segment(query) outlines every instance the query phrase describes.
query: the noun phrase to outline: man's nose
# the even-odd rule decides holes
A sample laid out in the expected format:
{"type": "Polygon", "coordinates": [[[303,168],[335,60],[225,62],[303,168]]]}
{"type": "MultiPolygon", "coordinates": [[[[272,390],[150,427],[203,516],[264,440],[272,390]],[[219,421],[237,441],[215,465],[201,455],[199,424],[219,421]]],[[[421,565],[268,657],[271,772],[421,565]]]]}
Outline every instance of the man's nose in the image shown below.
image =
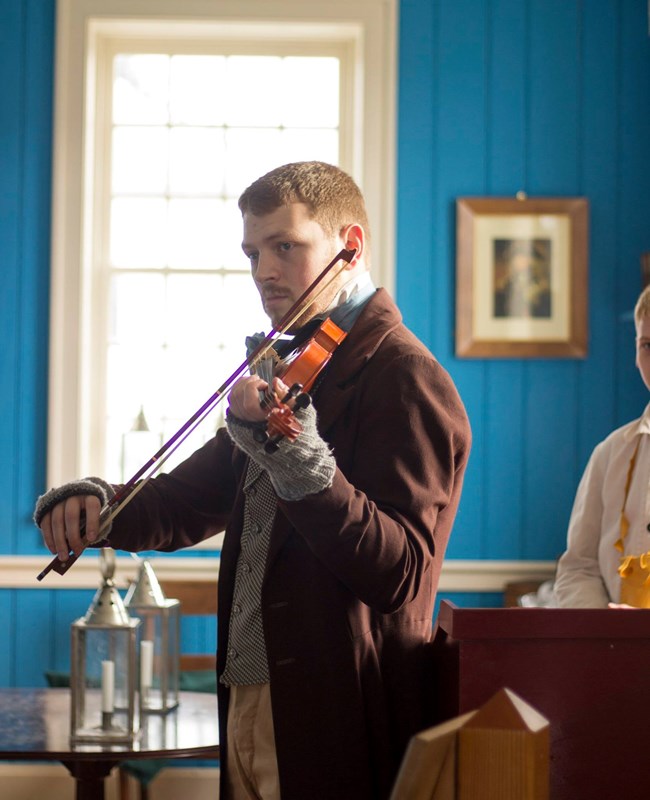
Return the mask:
{"type": "Polygon", "coordinates": [[[276,259],[274,259],[272,254],[258,255],[258,257],[253,277],[257,283],[264,283],[270,280],[277,280],[279,276],[279,271],[276,259]]]}

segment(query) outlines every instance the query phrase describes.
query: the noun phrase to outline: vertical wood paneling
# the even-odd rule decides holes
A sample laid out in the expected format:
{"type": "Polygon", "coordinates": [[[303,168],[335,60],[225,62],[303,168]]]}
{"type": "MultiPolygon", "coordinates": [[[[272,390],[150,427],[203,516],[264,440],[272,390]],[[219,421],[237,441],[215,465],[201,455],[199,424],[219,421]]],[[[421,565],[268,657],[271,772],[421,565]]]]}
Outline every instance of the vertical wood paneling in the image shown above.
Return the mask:
{"type": "Polygon", "coordinates": [[[13,685],[14,675],[13,667],[15,622],[13,598],[14,594],[11,590],[0,588],[0,618],[2,622],[4,634],[4,639],[0,648],[0,686],[9,686],[13,685]]]}
{"type": "Polygon", "coordinates": [[[590,324],[589,357],[579,367],[578,408],[588,409],[588,413],[578,413],[576,420],[578,436],[574,482],[576,486],[595,443],[601,440],[617,425],[615,407],[616,344],[619,325],[616,286],[616,276],[619,266],[618,256],[619,224],[617,209],[619,186],[617,141],[620,118],[618,94],[620,47],[620,14],[617,4],[584,3],[583,10],[582,62],[583,66],[580,171],[580,190],[590,201],[590,240],[589,313],[590,324]]]}
{"type": "Polygon", "coordinates": [[[516,0],[495,0],[490,5],[489,27],[487,31],[489,52],[487,67],[489,100],[488,109],[487,152],[488,150],[486,192],[496,196],[513,196],[520,190],[525,190],[527,174],[527,95],[529,41],[530,33],[526,3],[516,0]]]}
{"type": "Polygon", "coordinates": [[[24,42],[24,85],[21,194],[23,199],[20,250],[19,291],[17,299],[18,325],[18,349],[20,365],[18,388],[19,397],[16,425],[18,436],[18,457],[14,466],[16,473],[16,553],[34,553],[40,550],[40,537],[31,519],[36,488],[42,486],[46,460],[46,416],[47,392],[46,387],[48,347],[50,219],[54,29],[54,3],[29,0],[25,4],[26,29],[29,33],[24,42]]]}
{"type": "Polygon", "coordinates": [[[217,629],[214,618],[210,617],[189,617],[182,617],[181,624],[181,637],[180,644],[182,652],[195,654],[212,653],[216,652],[217,645],[216,640],[217,629]]]}
{"type": "Polygon", "coordinates": [[[51,652],[53,621],[53,607],[50,591],[34,589],[35,590],[15,590],[15,606],[14,663],[14,678],[13,685],[21,687],[38,686],[44,685],[44,673],[51,663],[51,652]]]}
{"type": "Polygon", "coordinates": [[[434,121],[436,102],[436,81],[433,73],[434,15],[435,3],[423,5],[417,0],[406,0],[402,2],[399,51],[401,55],[398,81],[400,102],[406,112],[399,117],[397,142],[398,158],[398,177],[397,216],[414,235],[401,237],[396,254],[396,262],[403,277],[396,286],[396,297],[401,308],[405,309],[405,322],[420,339],[429,339],[430,324],[435,308],[435,276],[430,259],[434,241],[440,233],[433,221],[433,202],[435,167],[433,142],[435,137],[434,121]]]}
{"type": "MultiPolygon", "coordinates": [[[[527,89],[528,147],[527,193],[531,196],[558,196],[579,194],[579,167],[580,129],[578,123],[581,104],[580,79],[581,72],[579,2],[562,0],[530,0],[530,47],[527,89]]],[[[579,362],[572,360],[529,360],[526,365],[525,438],[523,495],[525,502],[521,556],[525,558],[555,558],[563,551],[566,539],[566,509],[574,496],[573,474],[577,437],[575,419],[578,411],[577,394],[577,373],[579,362]]]]}
{"type": "MultiPolygon", "coordinates": [[[[650,251],[650,116],[648,112],[650,91],[650,69],[648,63],[650,40],[648,33],[648,7],[642,0],[621,0],[619,105],[621,122],[617,150],[620,175],[619,207],[620,233],[618,241],[619,253],[618,288],[619,314],[631,309],[639,289],[639,258],[642,251],[650,251]]],[[[640,381],[633,364],[630,343],[632,332],[629,325],[620,325],[617,385],[617,410],[619,419],[626,421],[639,415],[648,399],[647,391],[641,387],[643,401],[637,400],[640,381]]]]}
{"type": "Polygon", "coordinates": [[[0,461],[0,546],[4,553],[43,553],[39,535],[30,521],[34,500],[43,487],[46,439],[50,212],[50,193],[54,27],[54,1],[21,0],[2,3],[0,9],[0,74],[3,80],[3,91],[0,103],[0,176],[0,256],[2,265],[3,287],[0,297],[0,441],[3,457],[0,461]]]}
{"type": "MultiPolygon", "coordinates": [[[[646,5],[640,0],[581,2],[577,0],[477,0],[434,4],[432,65],[401,57],[402,84],[430,79],[436,104],[433,130],[421,127],[420,151],[428,143],[433,156],[433,243],[429,231],[415,239],[425,259],[430,244],[434,304],[429,345],[450,370],[468,407],[474,433],[474,446],[459,514],[448,553],[451,558],[555,558],[564,547],[567,521],[578,479],[592,448],[610,430],[640,412],[646,397],[630,362],[632,326],[620,320],[638,291],[638,257],[650,226],[647,171],[650,113],[649,64],[646,5]],[[521,189],[532,195],[586,195],[592,205],[590,307],[591,341],[587,360],[457,360],[453,354],[454,256],[454,201],[464,194],[510,195],[521,189]],[[627,306],[621,307],[616,297],[627,293],[627,306]],[[623,259],[634,262],[630,269],[620,269],[623,259]],[[645,179],[640,187],[639,168],[645,179]]],[[[409,42],[418,29],[418,8],[429,26],[430,3],[409,2],[401,20],[402,42],[409,42]]],[[[400,149],[400,192],[417,169],[412,152],[400,149]]],[[[400,103],[400,131],[425,116],[400,103]]],[[[400,215],[398,242],[415,240],[406,215],[400,215]]],[[[412,293],[399,296],[407,321],[416,308],[409,305],[412,293]]],[[[399,261],[398,288],[412,279],[399,261]]],[[[427,59],[426,46],[417,55],[427,59]]]]}
{"type": "Polygon", "coordinates": [[[70,653],[71,637],[70,628],[73,622],[85,614],[91,603],[95,592],[91,590],[74,590],[70,589],[60,590],[53,589],[49,591],[52,607],[52,613],[48,633],[49,637],[48,658],[48,671],[70,673],[70,653]]]}
{"type": "MultiPolygon", "coordinates": [[[[486,194],[498,196],[513,196],[526,186],[527,162],[527,92],[529,41],[530,32],[527,5],[516,0],[498,0],[490,5],[489,25],[486,31],[488,42],[487,174],[486,194]]],[[[522,553],[523,527],[523,511],[525,507],[523,459],[524,427],[525,370],[521,360],[505,361],[498,360],[486,363],[487,379],[483,404],[486,411],[484,472],[485,498],[485,525],[480,556],[494,558],[510,558],[509,553],[522,553]]]]}
{"type": "Polygon", "coordinates": [[[579,0],[530,0],[530,45],[528,82],[529,154],[527,192],[532,195],[570,195],[576,192],[578,185],[578,152],[580,144],[579,128],[580,100],[580,37],[579,0]]]}
{"type": "Polygon", "coordinates": [[[16,312],[19,294],[20,276],[20,235],[21,213],[20,168],[23,121],[21,113],[24,87],[23,48],[25,33],[22,3],[3,3],[0,9],[0,74],[3,79],[3,90],[0,105],[0,249],[0,259],[2,266],[2,290],[0,294],[0,422],[0,447],[3,456],[0,460],[0,534],[4,551],[14,552],[14,531],[16,515],[15,466],[18,456],[16,421],[19,398],[18,384],[21,367],[18,358],[18,322],[16,312]]]}
{"type": "Polygon", "coordinates": [[[484,471],[485,388],[486,366],[478,361],[456,361],[453,356],[455,276],[451,267],[455,257],[455,198],[460,195],[485,192],[486,158],[485,140],[487,127],[486,113],[487,99],[486,64],[488,51],[485,33],[488,15],[486,2],[446,0],[439,3],[439,21],[435,67],[439,89],[436,113],[436,154],[437,174],[434,224],[440,233],[433,254],[433,267],[440,290],[436,295],[434,318],[436,336],[431,341],[435,353],[453,374],[471,420],[473,436],[472,458],[466,474],[464,493],[471,501],[463,504],[448,555],[458,558],[475,558],[481,553],[485,518],[484,471]]]}
{"type": "Polygon", "coordinates": [[[571,412],[575,405],[576,365],[569,363],[542,363],[530,368],[527,378],[526,437],[527,441],[526,468],[524,487],[526,501],[523,524],[524,534],[523,548],[520,557],[528,559],[554,559],[563,553],[566,542],[567,511],[571,506],[575,492],[573,481],[575,452],[575,421],[571,412]]]}

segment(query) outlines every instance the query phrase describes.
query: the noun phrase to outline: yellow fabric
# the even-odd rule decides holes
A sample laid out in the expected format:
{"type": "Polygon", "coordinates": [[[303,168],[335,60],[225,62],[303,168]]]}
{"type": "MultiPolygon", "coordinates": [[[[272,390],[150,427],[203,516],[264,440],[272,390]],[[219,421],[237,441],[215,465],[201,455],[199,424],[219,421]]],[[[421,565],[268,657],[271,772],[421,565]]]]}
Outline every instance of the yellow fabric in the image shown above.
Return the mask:
{"type": "Polygon", "coordinates": [[[630,488],[640,442],[640,436],[637,441],[628,469],[624,491],[624,495],[620,517],[620,537],[614,545],[617,550],[622,553],[624,552],[624,542],[629,530],[629,522],[625,513],[625,509],[630,488]]]}
{"type": "Polygon", "coordinates": [[[650,608],[650,551],[639,556],[626,556],[622,558],[619,570],[621,577],[621,593],[620,602],[632,606],[640,608],[650,608]]]}
{"type": "MultiPolygon", "coordinates": [[[[626,555],[621,557],[621,561],[618,571],[621,577],[621,584],[620,603],[640,608],[650,608],[650,552],[636,556],[626,555]]],[[[629,522],[625,514],[625,508],[630,488],[640,441],[639,437],[628,469],[620,518],[620,537],[614,545],[619,552],[624,553],[624,542],[629,530],[629,522]]]]}

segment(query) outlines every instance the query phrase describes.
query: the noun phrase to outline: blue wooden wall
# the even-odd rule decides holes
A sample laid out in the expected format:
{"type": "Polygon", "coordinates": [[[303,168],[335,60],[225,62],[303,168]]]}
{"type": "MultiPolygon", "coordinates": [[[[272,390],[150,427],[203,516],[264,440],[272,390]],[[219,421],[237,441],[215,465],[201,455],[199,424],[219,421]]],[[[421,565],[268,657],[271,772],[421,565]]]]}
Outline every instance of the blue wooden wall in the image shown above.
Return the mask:
{"type": "MultiPolygon", "coordinates": [[[[645,0],[401,0],[399,57],[397,295],[407,323],[429,345],[456,380],[472,420],[475,447],[448,556],[458,559],[554,559],[562,551],[573,493],[592,447],[612,428],[640,414],[648,398],[633,366],[633,326],[626,317],[640,288],[639,254],[650,249],[650,42],[645,0]],[[584,360],[459,360],[454,356],[454,199],[469,195],[511,196],[521,189],[532,196],[588,196],[591,206],[589,307],[590,325],[589,356],[584,360]]],[[[34,498],[44,490],[47,395],[48,317],[54,0],[0,0],[0,276],[0,554],[45,554],[30,519],[34,498]]],[[[0,648],[0,686],[41,684],[43,669],[67,670],[69,623],[86,609],[93,593],[79,590],[0,590],[0,610],[5,640],[0,648]]],[[[460,604],[495,604],[499,595],[446,595],[460,604]]],[[[210,640],[211,632],[195,627],[186,633],[187,646],[210,640]]]]}
{"type": "Polygon", "coordinates": [[[649,398],[634,368],[633,323],[624,320],[641,288],[639,254],[650,249],[650,43],[646,0],[402,0],[401,7],[400,91],[398,147],[398,301],[409,324],[451,372],[465,401],[473,427],[474,444],[460,511],[447,555],[456,559],[555,559],[564,549],[567,521],[577,482],[593,446],[615,427],[639,415],[649,398]],[[586,360],[503,360],[455,359],[454,351],[455,198],[462,196],[513,196],[521,189],[531,196],[587,196],[591,206],[589,305],[590,331],[589,354],[586,360]]]}

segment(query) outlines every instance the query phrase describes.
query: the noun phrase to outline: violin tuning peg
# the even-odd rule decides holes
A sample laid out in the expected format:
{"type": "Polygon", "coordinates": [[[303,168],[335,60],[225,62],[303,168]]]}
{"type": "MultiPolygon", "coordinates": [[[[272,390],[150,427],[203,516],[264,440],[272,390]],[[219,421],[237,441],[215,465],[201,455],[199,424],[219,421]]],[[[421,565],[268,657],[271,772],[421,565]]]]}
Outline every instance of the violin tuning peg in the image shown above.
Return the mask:
{"type": "Polygon", "coordinates": [[[295,407],[301,409],[307,408],[311,404],[312,400],[311,396],[307,393],[303,392],[298,395],[295,399],[295,407]]]}

